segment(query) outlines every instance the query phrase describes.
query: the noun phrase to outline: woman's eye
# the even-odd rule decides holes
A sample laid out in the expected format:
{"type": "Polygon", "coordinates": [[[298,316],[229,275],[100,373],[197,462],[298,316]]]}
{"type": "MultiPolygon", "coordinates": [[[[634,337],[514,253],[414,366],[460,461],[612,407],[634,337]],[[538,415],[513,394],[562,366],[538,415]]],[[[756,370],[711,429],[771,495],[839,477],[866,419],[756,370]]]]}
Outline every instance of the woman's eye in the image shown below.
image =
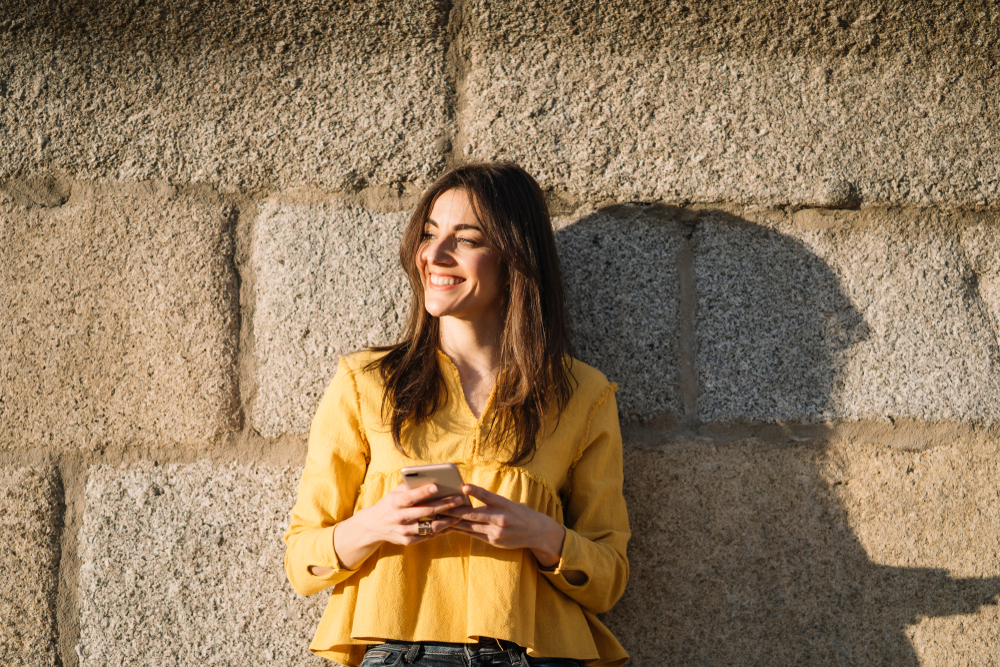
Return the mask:
{"type": "Polygon", "coordinates": [[[421,241],[427,240],[434,237],[433,236],[433,235],[429,233],[425,232],[421,234],[421,241]]]}
{"type": "Polygon", "coordinates": [[[468,238],[458,238],[458,243],[466,245],[470,247],[474,247],[479,244],[476,240],[468,238]]]}

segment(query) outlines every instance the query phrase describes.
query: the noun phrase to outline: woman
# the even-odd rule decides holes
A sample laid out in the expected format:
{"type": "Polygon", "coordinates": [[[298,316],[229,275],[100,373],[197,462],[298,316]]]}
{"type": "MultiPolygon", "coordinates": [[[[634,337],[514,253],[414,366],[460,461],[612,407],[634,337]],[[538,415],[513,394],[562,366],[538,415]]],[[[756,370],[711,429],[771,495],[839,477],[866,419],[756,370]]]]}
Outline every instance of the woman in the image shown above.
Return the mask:
{"type": "Polygon", "coordinates": [[[343,357],[312,423],[307,461],[286,538],[286,571],[295,589],[303,596],[334,587],[310,649],[343,665],[397,665],[406,663],[545,665],[622,665],[629,656],[596,616],[616,603],[627,581],[628,520],[622,493],[622,450],[613,385],[598,371],[570,357],[560,274],[552,229],[542,191],[527,173],[512,164],[465,165],[444,175],[423,195],[404,236],[399,256],[413,288],[410,318],[401,343],[343,357]],[[400,482],[401,467],[441,462],[457,463],[474,506],[463,505],[461,496],[432,501],[435,485],[408,491],[400,482]]]}

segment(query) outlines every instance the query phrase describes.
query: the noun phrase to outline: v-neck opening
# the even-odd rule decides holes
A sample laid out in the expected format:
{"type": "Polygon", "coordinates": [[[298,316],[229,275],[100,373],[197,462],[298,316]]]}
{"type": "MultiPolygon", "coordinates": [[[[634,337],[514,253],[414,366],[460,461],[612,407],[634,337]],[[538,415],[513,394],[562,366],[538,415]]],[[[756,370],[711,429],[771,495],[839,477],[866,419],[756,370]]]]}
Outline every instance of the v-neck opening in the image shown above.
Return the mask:
{"type": "Polygon", "coordinates": [[[486,417],[490,412],[493,406],[498,385],[499,376],[495,381],[481,415],[477,417],[471,408],[466,397],[459,370],[451,358],[441,350],[437,349],[439,357],[445,361],[451,372],[454,380],[457,386],[461,404],[467,414],[475,423],[477,427],[481,427],[486,417]]]}

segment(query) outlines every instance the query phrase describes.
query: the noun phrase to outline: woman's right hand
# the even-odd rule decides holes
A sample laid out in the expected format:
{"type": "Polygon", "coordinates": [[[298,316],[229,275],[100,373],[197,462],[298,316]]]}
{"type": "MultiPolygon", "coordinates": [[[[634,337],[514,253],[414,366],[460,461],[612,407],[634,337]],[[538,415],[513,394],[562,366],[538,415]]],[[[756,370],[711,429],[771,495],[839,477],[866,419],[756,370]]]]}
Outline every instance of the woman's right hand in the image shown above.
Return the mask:
{"type": "MultiPolygon", "coordinates": [[[[351,517],[339,523],[334,530],[334,547],[342,568],[354,569],[386,542],[406,546],[431,539],[457,523],[461,519],[445,516],[438,516],[441,512],[460,506],[463,501],[461,496],[448,497],[431,502],[430,498],[438,492],[437,485],[432,484],[411,490],[401,483],[374,505],[358,511],[351,517]],[[418,521],[433,516],[431,521],[432,535],[418,535],[418,521]]],[[[314,575],[321,576],[329,572],[329,568],[313,566],[309,569],[314,575]]]]}
{"type": "Polygon", "coordinates": [[[460,506],[463,502],[461,496],[448,497],[431,502],[428,500],[438,492],[437,484],[431,484],[411,490],[401,483],[374,505],[357,512],[350,520],[357,520],[363,523],[369,534],[369,539],[407,546],[430,538],[457,523],[454,517],[438,516],[441,512],[460,506]],[[434,535],[426,536],[418,536],[418,521],[434,516],[431,525],[434,535]]]}

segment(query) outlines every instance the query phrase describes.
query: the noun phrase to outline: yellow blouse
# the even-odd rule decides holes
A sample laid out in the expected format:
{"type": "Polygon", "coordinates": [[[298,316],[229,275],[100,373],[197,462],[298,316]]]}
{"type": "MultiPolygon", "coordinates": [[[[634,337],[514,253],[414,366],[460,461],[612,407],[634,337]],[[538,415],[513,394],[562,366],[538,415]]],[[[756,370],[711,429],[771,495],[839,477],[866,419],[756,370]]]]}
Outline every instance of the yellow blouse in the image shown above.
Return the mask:
{"type": "Polygon", "coordinates": [[[305,596],[333,586],[332,594],[309,649],[343,665],[360,665],[367,644],[387,639],[410,641],[475,642],[480,636],[509,640],[527,648],[529,655],[579,659],[589,665],[616,667],[628,660],[626,652],[595,614],[609,610],[622,594],[628,579],[626,547],[630,534],[622,486],[622,447],[614,392],[618,389],[599,371],[574,359],[570,369],[579,384],[556,424],[553,410],[533,460],[515,468],[498,463],[479,447],[487,434],[493,409],[493,395],[479,420],[466,404],[457,368],[443,352],[438,356],[447,391],[446,403],[425,424],[404,427],[401,438],[410,457],[399,453],[381,416],[382,384],[377,371],[363,370],[378,354],[367,350],[343,358],[312,422],[307,459],[286,538],[286,571],[295,590],[305,596]],[[378,501],[401,482],[400,469],[411,464],[450,462],[456,463],[464,480],[545,513],[567,527],[560,561],[554,571],[541,571],[530,549],[503,550],[463,534],[452,533],[406,547],[386,543],[354,571],[341,566],[333,547],[335,524],[378,501]],[[583,571],[587,582],[575,586],[565,579],[564,571],[583,571]],[[323,577],[309,573],[309,565],[334,569],[323,577]]]}

